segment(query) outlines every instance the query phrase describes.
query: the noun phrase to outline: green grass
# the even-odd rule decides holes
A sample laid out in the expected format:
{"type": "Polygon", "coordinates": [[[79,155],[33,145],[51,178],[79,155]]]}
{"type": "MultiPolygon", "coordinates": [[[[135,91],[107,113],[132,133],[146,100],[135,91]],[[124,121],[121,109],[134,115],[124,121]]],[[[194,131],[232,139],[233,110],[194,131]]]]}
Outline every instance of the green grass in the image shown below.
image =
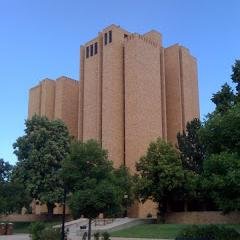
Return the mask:
{"type": "Polygon", "coordinates": [[[133,227],[117,231],[111,233],[111,236],[118,237],[123,237],[142,238],[174,238],[180,230],[187,226],[188,225],[182,224],[142,224],[133,227]]]}
{"type": "Polygon", "coordinates": [[[240,224],[222,224],[225,226],[231,227],[235,229],[240,233],[240,224]]]}
{"type": "MultiPolygon", "coordinates": [[[[23,233],[27,233],[25,234],[29,233],[29,227],[31,223],[32,222],[13,222],[14,226],[13,227],[13,233],[16,234],[23,233]]],[[[47,222],[43,222],[45,223],[47,227],[52,227],[52,226],[60,224],[60,221],[51,221],[47,222]]]]}
{"type": "MultiPolygon", "coordinates": [[[[136,226],[118,231],[113,232],[112,231],[111,236],[115,237],[144,238],[162,238],[169,239],[167,238],[173,239],[175,238],[179,231],[188,226],[187,224],[142,224],[136,226]]],[[[15,222],[14,225],[14,232],[15,234],[20,233],[29,233],[29,226],[32,222],[15,222]]],[[[49,227],[60,224],[60,222],[58,221],[52,221],[44,223],[49,227]]],[[[224,226],[234,227],[236,230],[240,232],[240,224],[230,225],[231,224],[227,225],[224,226]]]]}
{"type": "MultiPolygon", "coordinates": [[[[111,233],[111,236],[116,237],[120,237],[139,238],[157,238],[174,239],[180,231],[184,228],[188,226],[187,224],[142,224],[133,227],[117,231],[111,233]]],[[[227,225],[225,226],[233,227],[237,230],[240,231],[240,225],[227,225]]]]}

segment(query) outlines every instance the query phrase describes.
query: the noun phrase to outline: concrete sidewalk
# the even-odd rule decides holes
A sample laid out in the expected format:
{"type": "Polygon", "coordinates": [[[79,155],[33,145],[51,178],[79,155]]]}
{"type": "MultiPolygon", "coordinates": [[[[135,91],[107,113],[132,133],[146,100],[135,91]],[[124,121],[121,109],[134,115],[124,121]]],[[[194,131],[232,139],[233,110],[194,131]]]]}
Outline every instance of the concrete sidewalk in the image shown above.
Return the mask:
{"type": "Polygon", "coordinates": [[[143,238],[125,238],[115,237],[111,237],[111,240],[174,240],[172,239],[157,239],[143,238]]]}
{"type": "MultiPolygon", "coordinates": [[[[17,235],[1,236],[0,235],[0,240],[30,240],[30,238],[28,234],[17,234],[17,235]]],[[[141,238],[123,238],[115,237],[111,237],[111,240],[171,240],[169,239],[151,239],[147,238],[149,239],[141,238]]],[[[81,238],[77,237],[75,238],[71,238],[71,240],[81,240],[81,238]]]]}
{"type": "MultiPolygon", "coordinates": [[[[111,240],[174,240],[172,239],[157,239],[143,238],[126,238],[114,237],[110,237],[111,240]]],[[[81,240],[81,238],[77,237],[75,238],[69,238],[72,240],[81,240]]]]}
{"type": "Polygon", "coordinates": [[[12,235],[0,236],[0,240],[30,240],[30,238],[28,234],[15,234],[17,235],[12,235]]]}

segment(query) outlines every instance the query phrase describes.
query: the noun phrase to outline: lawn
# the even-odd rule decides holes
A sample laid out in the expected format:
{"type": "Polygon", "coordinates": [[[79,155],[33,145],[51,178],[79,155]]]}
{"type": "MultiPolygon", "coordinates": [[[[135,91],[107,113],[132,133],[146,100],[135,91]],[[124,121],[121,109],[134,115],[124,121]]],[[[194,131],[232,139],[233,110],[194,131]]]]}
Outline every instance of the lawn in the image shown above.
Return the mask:
{"type": "MultiPolygon", "coordinates": [[[[139,238],[157,238],[174,239],[180,230],[181,230],[187,226],[189,226],[186,224],[143,224],[117,231],[111,233],[111,236],[116,237],[120,237],[139,238]]],[[[29,226],[32,222],[15,222],[14,225],[14,233],[29,233],[29,226]]],[[[58,221],[53,221],[49,222],[45,222],[47,226],[51,227],[52,226],[60,224],[60,222],[58,221]]],[[[227,226],[232,227],[236,229],[236,230],[240,232],[240,224],[235,224],[237,225],[224,225],[227,226]]]]}
{"type": "MultiPolygon", "coordinates": [[[[157,238],[174,239],[180,230],[181,230],[187,226],[189,226],[186,224],[142,224],[133,227],[117,231],[111,233],[111,236],[116,237],[120,237],[139,238],[157,238]]],[[[240,225],[226,225],[232,227],[233,227],[237,230],[240,231],[240,225]]]]}

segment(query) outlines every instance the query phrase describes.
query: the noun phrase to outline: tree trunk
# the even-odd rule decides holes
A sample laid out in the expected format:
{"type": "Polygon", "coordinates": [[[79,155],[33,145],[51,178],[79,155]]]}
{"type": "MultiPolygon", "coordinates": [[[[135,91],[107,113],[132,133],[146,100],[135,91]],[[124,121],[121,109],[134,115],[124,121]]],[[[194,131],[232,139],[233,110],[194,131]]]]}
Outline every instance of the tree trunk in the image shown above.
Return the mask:
{"type": "Polygon", "coordinates": [[[46,206],[47,204],[48,215],[48,219],[52,219],[53,217],[53,210],[55,206],[55,204],[53,203],[47,203],[46,206]]]}
{"type": "Polygon", "coordinates": [[[93,219],[89,218],[88,231],[88,240],[91,240],[91,220],[93,219]]]}
{"type": "Polygon", "coordinates": [[[159,203],[158,207],[157,222],[158,223],[165,223],[165,217],[167,210],[167,202],[168,201],[164,200],[160,203],[159,203]]]}
{"type": "Polygon", "coordinates": [[[205,201],[204,200],[203,207],[203,211],[207,211],[207,205],[205,201]]]}
{"type": "Polygon", "coordinates": [[[186,200],[184,200],[184,212],[187,212],[188,210],[188,201],[186,200]]]}

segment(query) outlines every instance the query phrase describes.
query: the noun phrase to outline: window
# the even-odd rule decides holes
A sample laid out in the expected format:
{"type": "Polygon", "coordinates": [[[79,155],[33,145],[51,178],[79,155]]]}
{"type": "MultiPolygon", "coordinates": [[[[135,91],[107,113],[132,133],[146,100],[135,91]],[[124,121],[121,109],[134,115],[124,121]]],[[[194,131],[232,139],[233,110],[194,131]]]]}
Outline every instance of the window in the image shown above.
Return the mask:
{"type": "Polygon", "coordinates": [[[104,45],[107,45],[107,33],[105,33],[104,36],[104,45]]]}
{"type": "Polygon", "coordinates": [[[113,42],[112,41],[112,31],[109,31],[109,43],[113,42]]]}
{"type": "Polygon", "coordinates": [[[90,56],[93,56],[93,45],[94,44],[90,45],[90,56]]]}
{"type": "Polygon", "coordinates": [[[97,41],[94,45],[94,54],[97,54],[98,50],[98,46],[97,41]]]}
{"type": "Polygon", "coordinates": [[[124,34],[124,38],[127,38],[129,36],[126,34],[124,34]]]}
{"type": "Polygon", "coordinates": [[[87,46],[86,51],[86,58],[90,57],[89,56],[89,46],[87,46]]]}

